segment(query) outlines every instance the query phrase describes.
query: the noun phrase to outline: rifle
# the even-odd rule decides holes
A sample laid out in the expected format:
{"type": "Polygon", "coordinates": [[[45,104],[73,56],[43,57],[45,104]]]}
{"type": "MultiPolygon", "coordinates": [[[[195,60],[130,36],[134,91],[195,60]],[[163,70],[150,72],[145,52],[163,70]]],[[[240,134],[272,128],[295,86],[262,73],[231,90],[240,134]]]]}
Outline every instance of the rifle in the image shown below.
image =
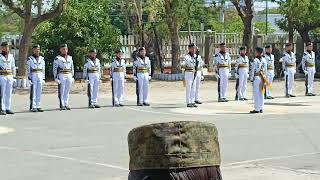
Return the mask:
{"type": "Polygon", "coordinates": [[[34,97],[33,91],[33,87],[34,89],[33,82],[30,86],[30,103],[29,110],[31,111],[33,108],[33,95],[34,97]]]}
{"type": "MultiPolygon", "coordinates": [[[[134,67],[134,66],[132,67],[137,69],[136,70],[134,75],[136,78],[136,92],[137,100],[137,104],[139,104],[139,86],[138,79],[137,75],[138,67],[134,67]]],[[[137,57],[138,51],[134,52],[132,56],[135,63],[136,60],[137,62],[137,57]]]]}
{"type": "Polygon", "coordinates": [[[114,95],[114,91],[113,78],[111,80],[112,96],[112,106],[115,106],[114,95]]]}
{"type": "Polygon", "coordinates": [[[60,109],[62,109],[62,105],[61,94],[61,81],[59,85],[58,83],[58,93],[59,105],[60,109]]]}
{"type": "Polygon", "coordinates": [[[90,107],[92,105],[91,100],[91,86],[89,82],[87,85],[87,89],[88,103],[88,107],[90,107]]]}
{"type": "Polygon", "coordinates": [[[237,78],[236,83],[235,90],[236,88],[236,93],[235,100],[239,100],[239,78],[237,78]]]}
{"type": "Polygon", "coordinates": [[[2,104],[2,92],[1,83],[0,85],[0,111],[3,111],[2,104]]]}
{"type": "Polygon", "coordinates": [[[196,61],[195,68],[194,77],[192,83],[191,89],[193,89],[194,83],[197,76],[197,69],[199,64],[198,57],[200,52],[201,51],[197,50],[196,55],[196,61]]]}
{"type": "Polygon", "coordinates": [[[288,87],[288,74],[286,74],[285,77],[285,82],[286,96],[288,97],[289,96],[288,87]]]}
{"type": "Polygon", "coordinates": [[[309,84],[308,79],[308,74],[306,74],[305,77],[305,84],[306,92],[305,92],[307,96],[308,92],[308,82],[309,84]]]}

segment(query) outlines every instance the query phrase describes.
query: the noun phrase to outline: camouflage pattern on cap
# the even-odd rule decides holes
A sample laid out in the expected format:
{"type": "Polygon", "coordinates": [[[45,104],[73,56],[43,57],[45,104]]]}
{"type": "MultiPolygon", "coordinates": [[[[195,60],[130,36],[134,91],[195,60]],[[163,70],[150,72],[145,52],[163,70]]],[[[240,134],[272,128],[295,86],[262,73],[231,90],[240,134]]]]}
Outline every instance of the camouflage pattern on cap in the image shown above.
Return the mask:
{"type": "Polygon", "coordinates": [[[209,123],[199,122],[188,122],[174,122],[148,125],[133,129],[128,136],[128,140],[130,160],[129,169],[132,170],[155,169],[171,169],[186,168],[210,166],[219,166],[221,162],[220,157],[220,151],[218,139],[218,133],[215,125],[209,123]]]}

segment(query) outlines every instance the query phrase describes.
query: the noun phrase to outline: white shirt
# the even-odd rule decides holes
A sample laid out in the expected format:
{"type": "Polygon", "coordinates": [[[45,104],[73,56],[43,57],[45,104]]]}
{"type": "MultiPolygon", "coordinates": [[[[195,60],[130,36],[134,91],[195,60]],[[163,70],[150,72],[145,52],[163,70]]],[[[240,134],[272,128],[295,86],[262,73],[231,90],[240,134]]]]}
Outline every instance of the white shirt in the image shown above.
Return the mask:
{"type": "Polygon", "coordinates": [[[133,67],[133,72],[136,77],[137,72],[138,73],[137,71],[139,67],[144,67],[148,69],[148,72],[150,76],[151,74],[151,62],[149,58],[149,57],[146,56],[144,59],[141,59],[138,55],[135,62],[134,60],[133,67]]]}
{"type": "Polygon", "coordinates": [[[87,79],[89,78],[88,75],[89,74],[88,71],[92,70],[96,70],[99,72],[97,72],[99,76],[99,79],[101,79],[101,66],[100,61],[97,57],[94,62],[93,60],[89,58],[88,57],[84,66],[83,73],[83,79],[89,80],[87,79]]]}
{"type": "Polygon", "coordinates": [[[29,56],[27,62],[27,67],[28,77],[30,81],[32,78],[32,72],[33,74],[32,70],[34,69],[37,69],[42,71],[43,81],[45,78],[45,64],[44,57],[40,56],[36,58],[37,57],[31,56],[29,56]]]}
{"type": "Polygon", "coordinates": [[[310,64],[315,64],[315,52],[311,51],[311,52],[310,54],[308,51],[304,52],[302,59],[302,67],[305,72],[307,70],[307,66],[305,65],[310,64]]]}
{"type": "Polygon", "coordinates": [[[263,72],[261,73],[266,74],[267,72],[267,63],[264,57],[259,58],[255,58],[251,64],[250,79],[253,80],[255,75],[256,74],[260,72],[263,72]]]}
{"type": "Polygon", "coordinates": [[[61,57],[63,56],[58,55],[54,60],[53,66],[53,70],[54,78],[57,78],[57,74],[58,75],[60,70],[71,70],[72,74],[73,77],[74,75],[74,68],[72,56],[67,55],[67,58],[61,57]]]}
{"type": "Polygon", "coordinates": [[[185,63],[185,67],[188,68],[193,68],[197,70],[203,71],[203,67],[204,63],[200,55],[193,54],[195,55],[192,56],[191,54],[187,54],[184,59],[185,63]]]}
{"type": "Polygon", "coordinates": [[[13,77],[17,76],[16,75],[16,71],[15,60],[12,54],[9,53],[7,56],[7,58],[0,53],[0,70],[11,70],[13,74],[13,77]]]}

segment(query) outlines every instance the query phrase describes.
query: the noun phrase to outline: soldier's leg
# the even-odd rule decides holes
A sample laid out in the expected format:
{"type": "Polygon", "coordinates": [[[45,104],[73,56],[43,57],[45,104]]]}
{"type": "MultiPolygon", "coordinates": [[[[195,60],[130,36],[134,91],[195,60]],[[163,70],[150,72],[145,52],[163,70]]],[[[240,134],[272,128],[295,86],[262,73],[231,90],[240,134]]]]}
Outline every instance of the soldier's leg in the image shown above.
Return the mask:
{"type": "Polygon", "coordinates": [[[123,104],[124,89],[124,77],[122,77],[119,79],[118,92],[118,98],[119,104],[123,104]]]}
{"type": "Polygon", "coordinates": [[[114,77],[114,79],[113,84],[114,82],[113,87],[114,97],[114,101],[115,105],[118,105],[119,103],[119,92],[118,94],[119,90],[119,79],[116,77],[114,77]]]}
{"type": "Polygon", "coordinates": [[[243,87],[241,92],[244,99],[246,96],[247,87],[248,79],[248,73],[246,70],[243,77],[243,87]]]}
{"type": "Polygon", "coordinates": [[[6,110],[11,110],[11,99],[13,87],[13,78],[14,77],[10,76],[7,78],[6,89],[5,94],[5,98],[6,104],[5,102],[6,110]]]}
{"type": "Polygon", "coordinates": [[[225,76],[225,85],[224,94],[224,98],[227,98],[227,93],[229,82],[229,69],[226,69],[225,76]]]}
{"type": "Polygon", "coordinates": [[[144,82],[144,75],[142,73],[138,73],[138,79],[139,93],[139,104],[143,104],[144,97],[143,96],[144,82]]]}
{"type": "Polygon", "coordinates": [[[143,93],[143,103],[149,103],[149,78],[148,80],[149,76],[147,73],[147,75],[145,74],[144,78],[143,93]]]}
{"type": "Polygon", "coordinates": [[[36,104],[37,108],[41,108],[41,101],[43,86],[43,84],[41,80],[40,79],[38,83],[37,94],[37,98],[36,102],[38,102],[36,104]]]}
{"type": "Polygon", "coordinates": [[[225,72],[223,68],[221,68],[219,69],[220,81],[220,95],[221,99],[225,98],[224,95],[224,91],[225,87],[224,89],[225,83],[225,72]]]}
{"type": "Polygon", "coordinates": [[[197,75],[195,81],[195,93],[194,93],[195,95],[193,103],[195,101],[200,101],[200,91],[201,77],[201,72],[197,72],[197,75]]]}
{"type": "Polygon", "coordinates": [[[72,82],[72,77],[68,77],[67,79],[66,77],[65,86],[64,95],[63,99],[64,99],[65,106],[68,106],[69,104],[69,96],[71,88],[72,82]]]}
{"type": "Polygon", "coordinates": [[[33,86],[32,91],[33,96],[32,99],[32,108],[37,108],[37,90],[38,82],[36,78],[33,78],[32,81],[33,85],[32,83],[33,86]]]}
{"type": "Polygon", "coordinates": [[[191,94],[192,78],[192,73],[188,72],[185,72],[185,76],[186,88],[186,102],[187,104],[191,104],[192,103],[191,98],[191,94]]]}
{"type": "Polygon", "coordinates": [[[288,92],[291,96],[293,94],[293,90],[294,78],[294,71],[293,70],[289,70],[288,73],[288,92]]]}
{"type": "Polygon", "coordinates": [[[238,98],[240,99],[244,98],[243,92],[244,90],[243,91],[244,87],[244,73],[243,71],[239,71],[239,78],[238,76],[239,80],[238,90],[237,94],[238,92],[238,98]]]}
{"type": "Polygon", "coordinates": [[[308,93],[313,93],[313,89],[314,79],[315,73],[314,69],[309,69],[308,72],[308,93]]]}
{"type": "Polygon", "coordinates": [[[60,98],[62,106],[62,107],[66,106],[64,99],[65,94],[64,96],[65,92],[66,93],[65,89],[67,88],[65,88],[66,82],[66,77],[65,79],[64,75],[59,75],[60,85],[60,98]]]}
{"type": "Polygon", "coordinates": [[[259,95],[260,91],[259,87],[260,85],[260,81],[259,77],[256,76],[253,83],[253,92],[254,106],[254,110],[256,111],[260,111],[259,95]]]}
{"type": "Polygon", "coordinates": [[[7,79],[6,81],[6,77],[2,76],[0,77],[0,81],[1,85],[0,83],[1,89],[1,103],[0,101],[1,105],[1,109],[0,110],[5,111],[5,97],[6,83],[7,79]]]}
{"type": "Polygon", "coordinates": [[[95,105],[98,103],[98,99],[99,85],[99,80],[96,78],[93,79],[92,92],[92,104],[95,105]]]}

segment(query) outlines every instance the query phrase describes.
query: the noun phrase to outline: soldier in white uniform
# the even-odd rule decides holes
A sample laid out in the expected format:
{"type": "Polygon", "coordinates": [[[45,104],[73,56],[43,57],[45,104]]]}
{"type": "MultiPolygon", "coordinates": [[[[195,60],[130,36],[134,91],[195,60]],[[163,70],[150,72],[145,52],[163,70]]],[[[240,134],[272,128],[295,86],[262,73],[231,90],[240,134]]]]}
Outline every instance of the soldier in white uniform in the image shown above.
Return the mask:
{"type": "Polygon", "coordinates": [[[45,63],[44,59],[40,54],[40,45],[34,45],[32,49],[32,55],[28,57],[27,64],[27,70],[29,82],[30,86],[31,84],[30,91],[30,111],[33,112],[43,112],[42,108],[41,107],[41,97],[43,85],[45,84],[45,63]]]}
{"type": "Polygon", "coordinates": [[[149,88],[149,82],[151,79],[151,64],[150,60],[146,55],[146,51],[144,47],[140,48],[139,49],[138,54],[135,61],[134,62],[133,67],[134,79],[137,83],[137,87],[138,91],[137,90],[138,102],[137,106],[150,106],[149,101],[149,92],[148,94],[149,88]]]}
{"type": "Polygon", "coordinates": [[[240,50],[240,54],[237,60],[236,61],[235,70],[236,68],[236,78],[238,79],[237,96],[236,100],[245,101],[249,100],[246,98],[245,97],[246,93],[249,67],[249,60],[247,56],[246,55],[246,47],[241,47],[240,50]]]}
{"type": "Polygon", "coordinates": [[[263,56],[262,57],[263,49],[264,48],[257,47],[256,50],[256,58],[251,62],[250,75],[250,79],[252,83],[253,81],[253,92],[254,106],[254,110],[249,112],[252,113],[263,113],[264,101],[264,91],[265,86],[267,83],[266,79],[267,67],[267,63],[263,56]]]}
{"type": "Polygon", "coordinates": [[[313,44],[311,43],[307,43],[306,46],[307,46],[306,53],[305,51],[302,60],[302,67],[306,77],[306,96],[315,96],[315,94],[313,92],[314,81],[314,77],[316,72],[315,65],[315,52],[311,51],[313,50],[313,44]]]}
{"type": "Polygon", "coordinates": [[[89,51],[89,55],[84,66],[83,73],[83,77],[86,81],[88,85],[88,94],[89,108],[100,108],[100,106],[98,104],[98,99],[99,87],[102,82],[101,79],[101,66],[100,61],[97,57],[97,51],[96,49],[92,49],[89,51]]]}
{"type": "MultiPolygon", "coordinates": [[[[274,56],[272,53],[272,47],[271,45],[267,45],[265,48],[265,56],[264,56],[267,62],[267,82],[272,86],[273,81],[275,74],[275,70],[274,72],[275,67],[274,62],[275,61],[274,56]]],[[[274,97],[272,97],[271,90],[270,88],[266,88],[266,93],[265,95],[266,99],[274,99],[274,97]]]]}
{"type": "Polygon", "coordinates": [[[54,59],[53,68],[53,72],[55,80],[58,84],[58,95],[60,106],[60,110],[70,110],[69,103],[69,95],[72,83],[74,82],[74,67],[72,58],[73,57],[68,55],[68,49],[67,44],[64,44],[60,45],[60,55],[59,55],[54,59]]]}
{"type": "Polygon", "coordinates": [[[193,43],[188,46],[189,50],[189,52],[185,57],[184,59],[185,63],[185,72],[186,92],[186,99],[187,107],[197,107],[196,103],[197,104],[203,104],[200,100],[200,94],[199,92],[201,80],[205,79],[204,78],[203,73],[203,62],[201,57],[197,52],[197,47],[193,43]]]}
{"type": "Polygon", "coordinates": [[[293,95],[294,79],[294,78],[296,71],[296,57],[294,52],[292,52],[293,49],[292,44],[288,43],[290,44],[286,44],[286,51],[283,56],[282,59],[282,67],[284,72],[285,78],[285,87],[286,91],[285,93],[287,98],[293,97],[297,97],[293,95]]]}
{"type": "Polygon", "coordinates": [[[2,44],[1,42],[1,47],[2,51],[0,55],[0,105],[1,103],[0,111],[0,115],[13,114],[15,113],[11,111],[11,99],[13,87],[14,82],[15,84],[16,71],[15,60],[13,56],[10,52],[10,48],[8,43],[7,42],[3,42],[2,44]]]}
{"type": "Polygon", "coordinates": [[[111,80],[113,91],[113,105],[117,107],[121,107],[125,105],[123,105],[124,91],[124,84],[126,76],[126,63],[124,59],[122,57],[122,52],[121,50],[117,50],[116,52],[115,50],[115,57],[112,61],[110,69],[111,70],[110,75],[111,73],[111,80]]]}
{"type": "Polygon", "coordinates": [[[226,51],[226,45],[225,43],[221,43],[220,46],[220,52],[215,55],[214,60],[215,67],[216,77],[218,80],[218,94],[219,98],[218,101],[221,102],[228,102],[227,97],[228,82],[231,75],[230,70],[231,72],[231,58],[229,53],[227,52],[226,51]]]}

